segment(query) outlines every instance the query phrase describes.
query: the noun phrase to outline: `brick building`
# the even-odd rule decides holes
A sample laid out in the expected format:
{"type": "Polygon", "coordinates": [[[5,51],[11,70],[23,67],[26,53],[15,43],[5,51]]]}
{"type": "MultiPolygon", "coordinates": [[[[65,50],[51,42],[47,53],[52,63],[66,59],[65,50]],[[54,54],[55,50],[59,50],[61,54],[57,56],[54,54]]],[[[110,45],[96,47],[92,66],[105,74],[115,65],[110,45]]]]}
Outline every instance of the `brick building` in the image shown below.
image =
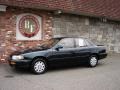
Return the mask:
{"type": "Polygon", "coordinates": [[[108,51],[119,53],[120,53],[120,6],[120,1],[118,0],[0,0],[0,60],[5,60],[9,55],[11,53],[16,50],[19,50],[25,48],[31,48],[44,42],[49,42],[49,39],[53,37],[62,36],[80,36],[82,37],[89,38],[94,42],[103,44],[107,46],[108,51]]]}

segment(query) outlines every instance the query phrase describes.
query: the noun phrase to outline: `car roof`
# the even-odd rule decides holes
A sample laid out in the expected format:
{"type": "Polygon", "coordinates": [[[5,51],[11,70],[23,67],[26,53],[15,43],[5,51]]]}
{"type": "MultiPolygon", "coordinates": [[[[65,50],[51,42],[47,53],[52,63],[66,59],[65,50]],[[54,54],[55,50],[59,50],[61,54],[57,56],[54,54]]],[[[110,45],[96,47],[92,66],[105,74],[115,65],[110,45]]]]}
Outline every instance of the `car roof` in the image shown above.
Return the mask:
{"type": "Polygon", "coordinates": [[[81,37],[79,35],[79,37],[67,36],[61,36],[59,37],[53,37],[53,39],[58,39],[71,38],[79,38],[83,39],[87,39],[89,38],[81,37]]]}

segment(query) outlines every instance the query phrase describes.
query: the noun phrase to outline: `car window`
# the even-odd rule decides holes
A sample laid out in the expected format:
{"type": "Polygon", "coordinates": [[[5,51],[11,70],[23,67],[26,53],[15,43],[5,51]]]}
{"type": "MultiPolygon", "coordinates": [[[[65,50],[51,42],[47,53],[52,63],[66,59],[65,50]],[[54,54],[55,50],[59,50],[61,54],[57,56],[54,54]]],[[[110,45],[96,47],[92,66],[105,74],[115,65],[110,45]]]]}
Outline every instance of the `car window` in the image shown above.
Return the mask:
{"type": "Polygon", "coordinates": [[[90,41],[91,40],[86,40],[87,47],[88,46],[94,46],[95,44],[90,41]]]}
{"type": "Polygon", "coordinates": [[[57,44],[64,47],[62,48],[74,48],[74,39],[72,38],[64,38],[66,39],[63,39],[57,44]]]}
{"type": "Polygon", "coordinates": [[[78,39],[75,39],[76,45],[76,47],[83,47],[87,46],[85,40],[80,38],[76,38],[78,39]]]}

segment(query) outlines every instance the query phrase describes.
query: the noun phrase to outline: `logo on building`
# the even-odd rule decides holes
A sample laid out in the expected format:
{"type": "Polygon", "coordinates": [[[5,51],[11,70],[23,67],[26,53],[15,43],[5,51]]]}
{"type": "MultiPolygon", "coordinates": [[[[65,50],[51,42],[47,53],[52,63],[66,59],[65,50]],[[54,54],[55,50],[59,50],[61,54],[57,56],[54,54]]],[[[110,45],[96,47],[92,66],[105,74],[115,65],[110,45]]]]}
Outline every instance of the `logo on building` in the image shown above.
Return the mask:
{"type": "Polygon", "coordinates": [[[35,17],[31,15],[27,15],[23,17],[20,19],[19,25],[19,29],[22,35],[26,36],[24,37],[29,37],[30,38],[36,35],[39,31],[39,22],[36,17],[35,17]]]}
{"type": "Polygon", "coordinates": [[[19,40],[40,40],[41,38],[41,18],[39,16],[32,14],[21,14],[23,15],[19,15],[17,21],[17,25],[16,36],[18,37],[15,37],[19,40]]]}

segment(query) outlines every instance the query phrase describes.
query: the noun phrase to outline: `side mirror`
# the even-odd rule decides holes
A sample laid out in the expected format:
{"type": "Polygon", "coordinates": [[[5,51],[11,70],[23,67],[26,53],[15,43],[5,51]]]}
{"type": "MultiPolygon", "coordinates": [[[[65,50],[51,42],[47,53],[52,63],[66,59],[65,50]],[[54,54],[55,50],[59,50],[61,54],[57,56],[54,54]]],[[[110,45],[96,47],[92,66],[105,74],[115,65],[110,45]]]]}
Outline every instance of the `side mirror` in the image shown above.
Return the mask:
{"type": "Polygon", "coordinates": [[[63,46],[59,45],[55,48],[55,50],[60,51],[58,50],[63,48],[63,46]]]}

